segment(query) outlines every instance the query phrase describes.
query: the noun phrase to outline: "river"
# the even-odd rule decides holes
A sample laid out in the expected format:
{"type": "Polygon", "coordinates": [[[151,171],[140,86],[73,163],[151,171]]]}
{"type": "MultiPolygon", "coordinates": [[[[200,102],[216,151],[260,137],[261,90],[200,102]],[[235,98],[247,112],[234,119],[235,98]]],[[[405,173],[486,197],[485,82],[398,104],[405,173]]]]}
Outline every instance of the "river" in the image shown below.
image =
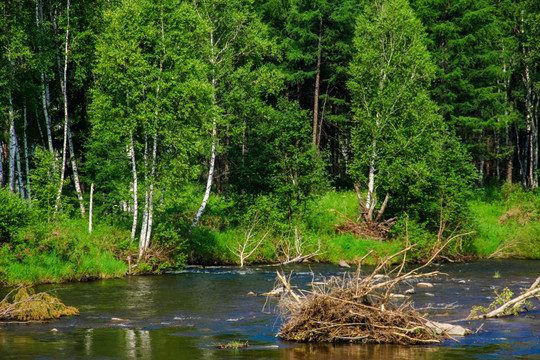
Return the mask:
{"type": "MultiPolygon", "coordinates": [[[[248,296],[249,291],[259,294],[274,288],[276,266],[255,266],[242,269],[224,267],[186,270],[178,273],[159,276],[141,276],[95,282],[40,286],[37,290],[51,291],[68,305],[77,306],[81,315],[43,323],[21,324],[0,324],[0,359],[365,359],[494,359],[507,358],[540,359],[540,311],[536,310],[514,317],[460,323],[478,333],[433,346],[299,344],[282,341],[275,337],[281,323],[276,312],[276,300],[260,296],[248,296]],[[214,345],[235,340],[247,341],[249,346],[243,350],[215,349],[214,345]]],[[[449,275],[431,279],[419,279],[433,284],[433,288],[416,288],[416,293],[410,297],[417,308],[437,308],[428,310],[430,319],[443,322],[466,317],[474,305],[487,306],[493,299],[493,291],[507,287],[514,291],[526,289],[540,273],[540,261],[518,260],[494,260],[478,262],[434,265],[426,270],[438,270],[449,275]]],[[[308,282],[332,275],[339,275],[346,271],[334,265],[302,264],[284,267],[285,272],[293,271],[292,283],[304,288],[308,282]]],[[[539,309],[540,301],[532,300],[539,309]]]]}

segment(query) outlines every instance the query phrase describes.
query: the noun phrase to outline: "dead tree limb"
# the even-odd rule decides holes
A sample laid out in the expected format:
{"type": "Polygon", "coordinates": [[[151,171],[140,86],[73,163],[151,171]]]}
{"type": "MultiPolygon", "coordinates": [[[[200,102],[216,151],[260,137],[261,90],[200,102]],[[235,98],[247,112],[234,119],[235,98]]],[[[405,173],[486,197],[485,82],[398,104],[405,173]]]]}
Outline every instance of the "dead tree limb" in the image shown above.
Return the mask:
{"type": "Polygon", "coordinates": [[[491,318],[496,317],[512,315],[517,313],[526,300],[536,297],[540,294],[540,275],[531,286],[530,288],[520,295],[506,302],[497,308],[486,313],[478,316],[474,315],[469,317],[469,319],[491,318]]]}

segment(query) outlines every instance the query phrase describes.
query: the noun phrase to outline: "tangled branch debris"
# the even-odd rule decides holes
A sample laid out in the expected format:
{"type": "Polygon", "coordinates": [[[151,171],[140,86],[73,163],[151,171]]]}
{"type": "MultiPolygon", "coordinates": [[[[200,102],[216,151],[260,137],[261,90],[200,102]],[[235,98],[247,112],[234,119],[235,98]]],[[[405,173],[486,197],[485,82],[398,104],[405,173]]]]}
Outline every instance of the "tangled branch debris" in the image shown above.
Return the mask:
{"type": "Polygon", "coordinates": [[[13,290],[4,297],[0,304],[0,320],[38,321],[58,318],[64,316],[77,315],[79,310],[74,307],[64,305],[59,299],[45,292],[35,293],[33,289],[22,287],[13,290]],[[8,301],[12,297],[12,302],[8,301]],[[18,293],[14,294],[15,290],[18,293]]]}
{"type": "MultiPolygon", "coordinates": [[[[394,303],[390,301],[391,295],[399,284],[415,278],[442,275],[438,272],[419,273],[419,271],[429,265],[443,248],[436,252],[427,263],[405,273],[404,269],[407,252],[412,249],[413,245],[381,261],[369,276],[360,277],[361,263],[371,252],[359,261],[356,273],[327,279],[322,283],[313,284],[310,291],[293,290],[290,283],[290,278],[278,272],[277,277],[284,291],[278,306],[284,319],[284,323],[278,334],[282,339],[306,342],[351,342],[372,343],[423,344],[439,343],[442,338],[451,335],[444,329],[455,329],[457,326],[450,325],[446,328],[441,324],[430,322],[417,312],[410,302],[394,303]],[[385,274],[382,274],[393,258],[403,256],[401,263],[385,274]]],[[[461,328],[462,335],[468,332],[461,328]]]]}

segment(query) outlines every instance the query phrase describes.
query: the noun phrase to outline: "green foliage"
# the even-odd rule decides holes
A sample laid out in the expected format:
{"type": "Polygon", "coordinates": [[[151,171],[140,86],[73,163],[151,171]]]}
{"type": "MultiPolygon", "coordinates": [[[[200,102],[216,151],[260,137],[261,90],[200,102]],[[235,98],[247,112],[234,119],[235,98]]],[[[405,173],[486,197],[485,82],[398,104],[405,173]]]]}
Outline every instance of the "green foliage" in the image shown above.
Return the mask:
{"type": "MultiPolygon", "coordinates": [[[[58,160],[55,156],[43,148],[38,146],[35,150],[34,157],[34,163],[35,165],[30,174],[30,180],[33,186],[32,196],[33,196],[32,202],[38,214],[43,218],[50,222],[55,214],[55,208],[59,182],[58,171],[60,164],[58,160]]],[[[64,202],[65,209],[64,213],[69,214],[68,207],[70,203],[64,202]]],[[[65,180],[64,183],[67,185],[69,181],[65,180]]]]}
{"type": "Polygon", "coordinates": [[[454,227],[467,217],[465,202],[474,174],[464,150],[437,113],[438,108],[430,98],[428,90],[435,73],[435,68],[426,45],[426,38],[423,27],[405,0],[369,3],[358,19],[354,43],[357,51],[350,66],[350,78],[348,85],[351,92],[355,126],[352,133],[353,161],[351,168],[353,179],[375,195],[386,193],[390,195],[389,211],[392,216],[400,216],[405,212],[414,220],[425,222],[434,230],[442,222],[454,227]]]}
{"type": "Polygon", "coordinates": [[[429,98],[427,88],[434,72],[434,68],[426,48],[421,25],[405,1],[396,0],[383,3],[376,2],[367,6],[357,20],[354,43],[356,52],[349,70],[350,78],[348,85],[351,92],[355,126],[352,135],[353,161],[351,172],[356,182],[370,186],[370,192],[379,187],[392,188],[409,177],[407,173],[411,169],[421,180],[425,173],[422,168],[423,159],[427,158],[425,150],[430,148],[432,136],[442,128],[436,113],[436,108],[429,98]]]}
{"type": "Polygon", "coordinates": [[[61,202],[57,205],[63,124],[63,55],[68,27],[66,2],[18,0],[0,2],[0,88],[0,160],[4,174],[0,182],[0,279],[3,283],[60,281],[119,275],[126,271],[123,261],[136,250],[125,232],[132,227],[135,175],[138,181],[139,227],[146,193],[153,189],[154,226],[151,255],[140,266],[141,271],[157,272],[182,267],[186,261],[206,263],[236,263],[229,248],[236,244],[256,217],[262,218],[258,235],[272,230],[250,261],[277,261],[297,229],[310,251],[322,244],[321,260],[355,259],[372,247],[381,253],[398,246],[406,236],[419,246],[412,261],[424,259],[438,241],[436,234],[443,223],[442,238],[474,227],[478,235],[450,246],[449,251],[482,256],[516,256],[540,258],[540,196],[510,184],[472,189],[473,180],[482,183],[474,165],[492,185],[518,178],[527,189],[537,187],[538,100],[540,12],[539,1],[487,1],[365,0],[196,0],[133,0],[71,2],[66,86],[74,154],[80,168],[84,200],[88,202],[90,184],[95,184],[94,204],[95,234],[86,237],[86,221],[69,220],[76,204],[69,163],[61,202]],[[394,241],[383,244],[336,234],[336,225],[359,214],[356,194],[350,190],[353,181],[373,190],[380,203],[388,191],[390,198],[384,217],[400,217],[392,233],[394,241]],[[187,231],[205,185],[211,144],[218,148],[212,195],[198,229],[187,231]],[[3,189],[10,172],[31,192],[31,206],[3,189]],[[312,145],[316,87],[318,92],[318,145],[312,145]],[[330,180],[347,190],[339,193],[329,187],[330,180]],[[9,142],[18,139],[18,154],[9,142]],[[14,119],[14,137],[8,124],[14,119]],[[56,152],[48,148],[49,135],[56,152]],[[15,164],[20,155],[20,170],[15,164]]]}
{"type": "Polygon", "coordinates": [[[20,230],[33,218],[33,214],[28,202],[21,200],[19,196],[10,192],[8,188],[0,188],[0,244],[5,243],[10,243],[20,230]]]}
{"type": "Polygon", "coordinates": [[[118,277],[126,273],[127,265],[116,257],[122,254],[118,245],[130,237],[126,232],[106,226],[96,226],[93,234],[88,234],[86,221],[80,220],[66,220],[62,222],[40,223],[33,224],[25,228],[11,244],[5,244],[0,250],[5,256],[0,259],[0,274],[4,274],[0,280],[6,285],[50,283],[69,281],[79,281],[88,279],[118,277]]]}
{"type": "Polygon", "coordinates": [[[309,121],[307,121],[306,112],[299,109],[296,103],[282,102],[279,107],[279,112],[274,113],[273,126],[269,132],[268,136],[273,139],[271,146],[276,158],[275,162],[272,167],[273,173],[271,184],[279,205],[284,207],[285,220],[292,221],[296,216],[301,218],[306,214],[308,199],[325,189],[326,181],[323,170],[324,164],[319,154],[310,144],[310,136],[309,121]]]}
{"type": "MultiPolygon", "coordinates": [[[[495,296],[495,300],[487,307],[478,306],[474,306],[470,313],[470,317],[473,318],[478,317],[480,313],[485,315],[512,300],[514,293],[509,288],[504,288],[501,293],[494,291],[495,296]]],[[[523,311],[523,308],[534,309],[534,307],[530,301],[524,301],[506,309],[500,316],[505,316],[512,315],[516,316],[523,311]]]]}

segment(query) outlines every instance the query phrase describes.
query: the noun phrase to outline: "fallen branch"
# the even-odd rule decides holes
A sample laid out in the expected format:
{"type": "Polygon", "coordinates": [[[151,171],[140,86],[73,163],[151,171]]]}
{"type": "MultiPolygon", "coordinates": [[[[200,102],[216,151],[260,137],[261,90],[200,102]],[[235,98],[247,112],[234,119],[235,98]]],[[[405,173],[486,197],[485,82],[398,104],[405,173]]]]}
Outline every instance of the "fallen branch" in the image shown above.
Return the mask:
{"type": "Polygon", "coordinates": [[[501,305],[493,310],[489,311],[497,301],[492,304],[487,309],[480,307],[475,307],[471,313],[470,319],[490,318],[504,316],[514,315],[522,311],[521,308],[524,303],[529,299],[536,297],[540,294],[540,276],[535,281],[530,288],[520,295],[510,300],[505,302],[501,305]],[[476,312],[479,310],[485,313],[481,315],[476,315],[476,312]]]}

